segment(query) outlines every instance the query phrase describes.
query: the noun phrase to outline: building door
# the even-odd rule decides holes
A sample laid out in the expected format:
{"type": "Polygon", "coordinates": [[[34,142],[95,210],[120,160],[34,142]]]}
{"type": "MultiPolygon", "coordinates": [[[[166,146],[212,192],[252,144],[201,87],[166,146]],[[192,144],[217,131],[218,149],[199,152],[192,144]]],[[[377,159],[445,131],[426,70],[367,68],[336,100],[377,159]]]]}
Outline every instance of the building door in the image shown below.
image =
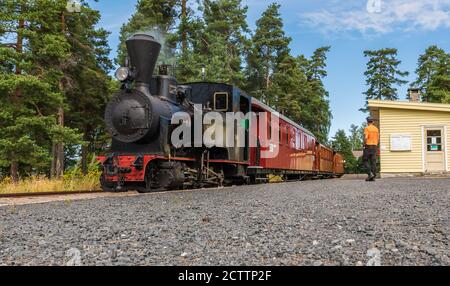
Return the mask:
{"type": "Polygon", "coordinates": [[[425,131],[425,166],[426,172],[441,172],[445,171],[445,147],[443,143],[444,142],[443,137],[444,133],[442,128],[426,128],[425,131]]]}

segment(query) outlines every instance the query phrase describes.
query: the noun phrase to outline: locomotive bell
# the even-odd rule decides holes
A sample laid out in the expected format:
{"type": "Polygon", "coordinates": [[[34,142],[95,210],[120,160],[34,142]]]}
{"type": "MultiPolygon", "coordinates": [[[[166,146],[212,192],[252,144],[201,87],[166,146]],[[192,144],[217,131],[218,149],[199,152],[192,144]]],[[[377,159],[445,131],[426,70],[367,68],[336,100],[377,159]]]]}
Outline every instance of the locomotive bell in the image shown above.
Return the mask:
{"type": "Polygon", "coordinates": [[[149,87],[153,72],[154,71],[161,47],[161,44],[156,41],[152,36],[145,34],[135,34],[126,41],[126,45],[130,61],[130,65],[134,70],[134,74],[133,76],[136,82],[136,88],[140,89],[139,86],[143,85],[148,88],[149,87]]]}

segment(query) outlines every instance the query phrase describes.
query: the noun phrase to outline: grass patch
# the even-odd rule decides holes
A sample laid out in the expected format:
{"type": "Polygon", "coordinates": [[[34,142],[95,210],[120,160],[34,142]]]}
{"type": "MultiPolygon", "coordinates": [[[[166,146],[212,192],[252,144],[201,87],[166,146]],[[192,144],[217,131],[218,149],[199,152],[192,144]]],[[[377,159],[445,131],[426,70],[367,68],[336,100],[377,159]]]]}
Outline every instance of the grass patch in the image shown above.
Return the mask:
{"type": "Polygon", "coordinates": [[[38,193],[72,191],[93,191],[100,190],[100,184],[99,180],[100,176],[100,171],[96,162],[93,161],[88,167],[88,174],[84,176],[78,166],[66,172],[62,178],[58,179],[50,179],[45,176],[32,176],[22,179],[18,183],[13,183],[9,177],[3,179],[0,183],[0,194],[36,193],[38,193]]]}
{"type": "Polygon", "coordinates": [[[73,178],[51,179],[41,176],[34,176],[21,180],[17,183],[13,183],[9,177],[0,182],[0,194],[32,193],[58,192],[69,191],[94,191],[100,189],[99,177],[87,175],[82,177],[73,178]]]}

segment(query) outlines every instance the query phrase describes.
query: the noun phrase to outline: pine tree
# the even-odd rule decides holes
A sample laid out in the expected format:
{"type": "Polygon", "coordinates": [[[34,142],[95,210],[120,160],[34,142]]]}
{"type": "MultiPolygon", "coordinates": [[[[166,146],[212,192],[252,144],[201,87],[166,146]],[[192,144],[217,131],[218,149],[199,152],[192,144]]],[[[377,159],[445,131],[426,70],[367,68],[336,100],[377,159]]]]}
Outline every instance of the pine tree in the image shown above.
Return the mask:
{"type": "Polygon", "coordinates": [[[4,0],[1,8],[0,29],[3,37],[0,48],[0,95],[0,101],[2,108],[0,112],[0,125],[2,129],[0,136],[0,165],[10,167],[10,174],[13,180],[17,182],[20,171],[33,172],[41,172],[49,167],[51,142],[76,142],[80,136],[72,129],[57,124],[56,111],[63,101],[63,96],[60,85],[63,74],[61,70],[62,63],[67,62],[69,55],[69,45],[61,28],[61,12],[66,8],[66,1],[56,1],[48,0],[36,1],[14,0],[4,0]]]}
{"type": "Polygon", "coordinates": [[[357,161],[355,157],[353,156],[351,143],[344,130],[341,129],[337,131],[335,135],[332,139],[332,147],[335,151],[340,153],[343,155],[345,162],[344,166],[345,168],[345,172],[348,173],[353,173],[357,167],[357,161]]]}
{"type": "Polygon", "coordinates": [[[434,45],[429,47],[425,51],[425,53],[420,56],[418,62],[418,66],[416,70],[417,78],[413,85],[419,87],[422,92],[422,100],[429,102],[450,102],[450,54],[448,54],[443,50],[434,45]]]}
{"type": "Polygon", "coordinates": [[[329,95],[324,85],[323,80],[327,75],[326,68],[326,55],[330,49],[330,47],[322,47],[315,50],[310,60],[305,60],[305,58],[300,55],[299,60],[306,68],[304,70],[306,74],[307,82],[305,86],[305,96],[299,99],[302,107],[302,111],[300,116],[302,124],[316,135],[317,138],[322,142],[327,142],[332,115],[330,110],[328,97],[329,95]]]}
{"type": "Polygon", "coordinates": [[[170,31],[174,28],[176,18],[179,16],[180,0],[139,0],[136,5],[136,11],[131,17],[129,21],[121,27],[119,40],[120,41],[116,63],[120,65],[124,65],[126,56],[126,47],[125,43],[127,39],[135,33],[141,32],[150,34],[156,37],[163,45],[160,55],[160,62],[168,63],[174,59],[172,59],[176,45],[177,36],[170,31]]]}
{"type": "Polygon", "coordinates": [[[176,77],[179,82],[190,82],[202,80],[202,68],[205,64],[204,57],[201,53],[201,48],[204,44],[203,34],[205,26],[203,20],[196,16],[194,12],[187,6],[186,16],[178,28],[179,43],[181,43],[181,49],[178,49],[177,55],[177,60],[175,72],[176,72],[176,77]]]}
{"type": "Polygon", "coordinates": [[[248,30],[246,19],[246,15],[247,7],[242,5],[241,0],[204,0],[200,10],[202,17],[200,18],[193,16],[189,11],[181,32],[188,31],[186,49],[180,55],[177,67],[177,76],[179,80],[187,82],[204,80],[228,83],[242,87],[244,80],[244,76],[242,70],[242,59],[248,44],[246,37],[248,30]],[[202,73],[202,68],[205,72],[204,76],[202,73]]]}
{"type": "Polygon", "coordinates": [[[87,165],[90,154],[94,153],[99,150],[101,146],[106,144],[107,137],[103,123],[103,117],[104,109],[115,85],[111,80],[107,73],[112,67],[112,63],[108,56],[110,51],[107,39],[109,33],[103,29],[96,27],[100,19],[100,15],[98,11],[93,11],[85,2],[80,12],[66,17],[66,23],[69,42],[71,46],[70,51],[73,64],[68,66],[65,72],[65,79],[69,86],[65,95],[67,104],[66,121],[69,126],[82,131],[84,144],[81,147],[81,169],[85,175],[87,171],[87,165]]]}
{"type": "MultiPolygon", "coordinates": [[[[366,77],[366,84],[369,89],[365,92],[366,100],[373,99],[394,100],[398,100],[397,90],[396,86],[402,85],[407,83],[407,81],[402,79],[410,73],[399,70],[399,66],[402,62],[397,59],[397,49],[389,48],[372,51],[364,51],[364,56],[369,58],[367,65],[367,69],[364,74],[366,77]]],[[[367,112],[367,102],[366,107],[360,110],[366,112],[367,112]]]]}
{"type": "Polygon", "coordinates": [[[295,58],[287,54],[282,61],[278,65],[271,77],[272,81],[267,91],[269,104],[273,106],[281,113],[291,118],[295,121],[300,122],[303,109],[301,105],[301,98],[305,98],[306,95],[304,89],[306,83],[306,79],[305,75],[300,68],[299,63],[296,58],[295,58]]]}
{"type": "Polygon", "coordinates": [[[327,142],[331,118],[331,114],[329,106],[328,93],[325,88],[322,81],[327,74],[325,70],[326,54],[328,47],[318,49],[310,60],[302,56],[295,58],[287,54],[277,66],[275,72],[271,75],[272,79],[267,94],[270,95],[267,103],[283,114],[292,119],[311,131],[317,137],[320,142],[327,142]]]}
{"type": "Polygon", "coordinates": [[[285,35],[281,16],[279,11],[280,5],[273,2],[256,22],[256,30],[251,40],[252,46],[247,58],[247,65],[246,69],[247,83],[246,89],[254,96],[260,99],[280,112],[290,117],[314,133],[321,142],[327,141],[331,118],[331,114],[329,109],[328,94],[323,84],[323,79],[326,75],[326,55],[330,48],[324,47],[317,49],[309,60],[303,54],[295,58],[290,55],[289,43],[291,39],[285,35]]]}
{"type": "Polygon", "coordinates": [[[363,148],[363,134],[365,125],[363,125],[360,127],[356,125],[352,124],[349,131],[350,133],[349,139],[351,143],[352,149],[353,150],[362,150],[363,148]]]}
{"type": "Polygon", "coordinates": [[[246,68],[247,84],[246,89],[254,96],[270,104],[279,100],[273,98],[268,92],[271,85],[272,76],[276,71],[278,66],[290,52],[289,45],[292,39],[284,35],[283,22],[279,10],[281,5],[274,3],[268,6],[256,23],[256,30],[251,40],[252,46],[247,58],[247,70],[246,68]]]}

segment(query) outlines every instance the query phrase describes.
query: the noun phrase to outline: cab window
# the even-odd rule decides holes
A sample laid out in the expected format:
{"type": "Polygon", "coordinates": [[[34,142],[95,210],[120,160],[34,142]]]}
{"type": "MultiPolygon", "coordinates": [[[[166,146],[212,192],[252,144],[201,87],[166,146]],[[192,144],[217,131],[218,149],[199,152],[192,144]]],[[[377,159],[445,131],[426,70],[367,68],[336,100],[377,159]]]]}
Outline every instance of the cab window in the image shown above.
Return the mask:
{"type": "Polygon", "coordinates": [[[226,92],[218,92],[214,93],[214,110],[219,111],[227,111],[228,109],[228,93],[226,92]]]}

